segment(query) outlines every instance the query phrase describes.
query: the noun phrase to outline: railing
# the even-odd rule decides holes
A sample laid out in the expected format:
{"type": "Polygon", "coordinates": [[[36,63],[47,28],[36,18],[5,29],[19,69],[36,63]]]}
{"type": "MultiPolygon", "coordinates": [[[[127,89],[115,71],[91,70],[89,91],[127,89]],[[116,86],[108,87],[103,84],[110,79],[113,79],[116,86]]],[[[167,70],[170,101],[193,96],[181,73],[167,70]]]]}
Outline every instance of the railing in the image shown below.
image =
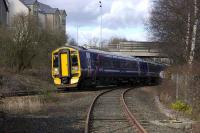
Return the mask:
{"type": "Polygon", "coordinates": [[[121,43],[117,44],[110,44],[106,47],[110,50],[108,51],[117,51],[115,52],[120,51],[135,52],[141,52],[156,53],[161,53],[159,49],[157,44],[141,44],[143,43],[139,44],[140,43],[132,44],[128,44],[121,43]]]}

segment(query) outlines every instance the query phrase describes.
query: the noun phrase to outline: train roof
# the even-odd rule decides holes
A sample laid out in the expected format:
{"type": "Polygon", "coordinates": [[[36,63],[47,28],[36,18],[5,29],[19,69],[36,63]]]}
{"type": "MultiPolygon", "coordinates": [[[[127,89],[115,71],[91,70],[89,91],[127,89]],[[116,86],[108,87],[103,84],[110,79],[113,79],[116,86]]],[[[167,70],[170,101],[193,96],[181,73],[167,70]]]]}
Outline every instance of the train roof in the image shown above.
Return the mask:
{"type": "Polygon", "coordinates": [[[102,54],[109,56],[115,56],[119,58],[126,59],[124,58],[128,59],[126,58],[133,60],[137,60],[137,61],[149,63],[157,65],[164,65],[162,64],[149,61],[146,61],[140,58],[135,57],[121,54],[119,53],[116,54],[116,53],[106,51],[95,49],[88,49],[82,46],[77,46],[67,45],[64,47],[62,48],[68,47],[76,49],[82,51],[87,51],[95,53],[102,54]]]}

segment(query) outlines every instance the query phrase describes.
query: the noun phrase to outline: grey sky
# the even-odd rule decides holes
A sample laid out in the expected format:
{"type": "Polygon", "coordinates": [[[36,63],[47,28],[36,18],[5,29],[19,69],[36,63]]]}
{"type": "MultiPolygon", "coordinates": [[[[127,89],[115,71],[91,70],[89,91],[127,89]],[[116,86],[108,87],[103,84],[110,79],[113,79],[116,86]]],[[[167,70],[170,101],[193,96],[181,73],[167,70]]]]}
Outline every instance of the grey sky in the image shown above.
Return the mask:
{"type": "MultiPolygon", "coordinates": [[[[142,40],[140,41],[146,40],[145,34],[144,23],[147,19],[149,14],[149,6],[150,0],[102,0],[103,6],[102,12],[103,24],[103,38],[106,39],[115,36],[125,37],[131,40],[142,40]]],[[[38,0],[50,5],[61,9],[65,9],[68,15],[67,20],[67,31],[72,37],[76,38],[77,25],[79,27],[79,39],[81,43],[87,43],[87,41],[94,37],[99,37],[100,15],[99,0],[55,0],[38,0]]]]}

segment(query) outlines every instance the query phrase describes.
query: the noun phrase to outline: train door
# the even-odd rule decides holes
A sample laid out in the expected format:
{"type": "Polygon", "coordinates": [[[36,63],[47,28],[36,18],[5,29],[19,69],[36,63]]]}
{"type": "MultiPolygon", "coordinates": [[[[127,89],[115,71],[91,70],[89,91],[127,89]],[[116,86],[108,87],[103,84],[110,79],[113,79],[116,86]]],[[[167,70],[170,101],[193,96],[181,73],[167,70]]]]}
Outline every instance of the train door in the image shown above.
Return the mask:
{"type": "Polygon", "coordinates": [[[87,60],[87,64],[88,74],[87,74],[89,78],[91,75],[91,70],[92,72],[91,68],[92,70],[91,65],[91,57],[90,53],[87,52],[86,55],[87,60]]]}
{"type": "Polygon", "coordinates": [[[71,73],[70,66],[70,55],[69,57],[70,53],[69,50],[65,50],[65,51],[60,52],[60,75],[62,78],[66,77],[70,77],[71,73]]]}
{"type": "Polygon", "coordinates": [[[140,71],[142,75],[146,75],[148,72],[148,67],[146,62],[140,62],[140,71]]]}
{"type": "Polygon", "coordinates": [[[99,73],[99,67],[100,63],[99,60],[99,55],[98,53],[95,57],[94,62],[94,70],[95,68],[94,73],[94,77],[93,77],[96,83],[97,78],[97,74],[99,73]]]}

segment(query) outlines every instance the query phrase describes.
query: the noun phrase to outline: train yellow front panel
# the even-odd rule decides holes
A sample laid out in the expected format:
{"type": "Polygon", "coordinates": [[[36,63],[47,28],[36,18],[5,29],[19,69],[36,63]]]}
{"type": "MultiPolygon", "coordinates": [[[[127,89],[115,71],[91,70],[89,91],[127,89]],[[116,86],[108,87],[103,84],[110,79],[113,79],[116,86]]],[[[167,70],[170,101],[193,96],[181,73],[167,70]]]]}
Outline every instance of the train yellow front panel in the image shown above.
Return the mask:
{"type": "Polygon", "coordinates": [[[61,67],[62,71],[61,69],[62,73],[62,77],[66,77],[70,75],[69,74],[68,69],[69,71],[68,66],[68,56],[65,52],[64,54],[61,54],[61,67]]]}

